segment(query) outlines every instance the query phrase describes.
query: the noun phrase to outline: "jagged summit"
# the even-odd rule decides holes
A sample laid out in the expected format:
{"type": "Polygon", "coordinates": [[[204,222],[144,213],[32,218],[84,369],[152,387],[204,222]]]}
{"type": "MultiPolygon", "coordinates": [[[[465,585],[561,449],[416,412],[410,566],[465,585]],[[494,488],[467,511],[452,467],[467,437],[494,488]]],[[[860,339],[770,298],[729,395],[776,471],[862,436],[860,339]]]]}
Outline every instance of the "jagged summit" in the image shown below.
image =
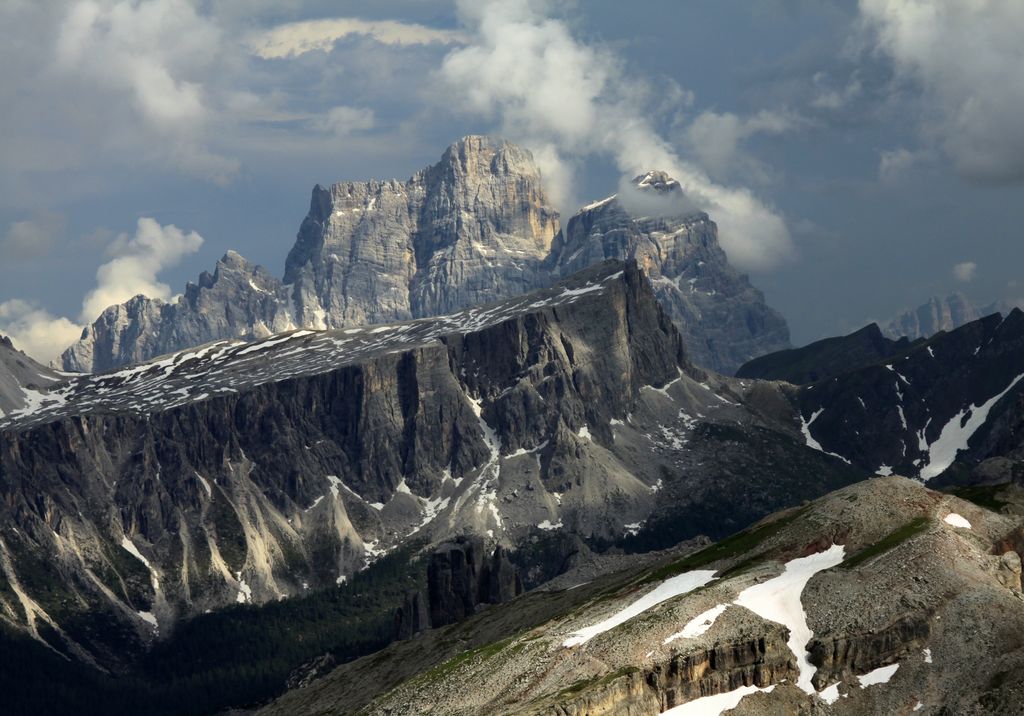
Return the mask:
{"type": "Polygon", "coordinates": [[[638,177],[628,196],[611,197],[583,208],[574,226],[561,229],[559,215],[544,190],[540,171],[529,150],[501,138],[469,134],[449,146],[437,162],[406,179],[347,181],[313,187],[308,213],[287,256],[282,280],[230,250],[211,273],[205,271],[175,304],[140,298],[107,309],[61,357],[64,369],[95,373],[219,339],[253,339],[294,328],[330,329],[435,316],[529,292],[603,260],[638,258],[655,282],[685,276],[686,283],[673,292],[663,283],[658,290],[666,309],[692,345],[695,358],[706,367],[729,373],[749,358],[788,346],[788,331],[782,318],[765,306],[763,296],[729,266],[709,217],[689,206],[679,184],[664,172],[652,171],[638,177]]]}

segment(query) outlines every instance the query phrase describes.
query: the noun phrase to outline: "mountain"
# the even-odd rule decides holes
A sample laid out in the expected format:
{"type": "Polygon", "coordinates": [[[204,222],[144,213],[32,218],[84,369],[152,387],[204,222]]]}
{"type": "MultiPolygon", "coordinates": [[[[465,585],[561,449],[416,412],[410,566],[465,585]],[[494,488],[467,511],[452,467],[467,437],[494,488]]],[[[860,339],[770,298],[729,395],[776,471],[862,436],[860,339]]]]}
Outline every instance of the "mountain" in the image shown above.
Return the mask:
{"type": "Polygon", "coordinates": [[[862,482],[764,520],[752,528],[699,551],[673,550],[590,580],[566,573],[563,581],[497,606],[467,621],[394,644],[375,655],[350,662],[261,709],[258,715],[355,713],[364,714],[702,714],[775,714],[1018,713],[1024,692],[1024,655],[1018,638],[1024,627],[1024,599],[1021,592],[1022,489],[1005,488],[1002,514],[903,478],[889,477],[862,482]]]}
{"type": "Polygon", "coordinates": [[[873,323],[847,336],[823,339],[800,348],[779,351],[755,358],[741,366],[736,373],[737,377],[770,380],[780,380],[799,385],[825,380],[866,366],[873,365],[909,349],[912,344],[908,338],[893,340],[884,336],[879,326],[873,323]]]}
{"type": "Polygon", "coordinates": [[[789,346],[785,320],[765,305],[763,296],[729,265],[709,217],[688,210],[660,218],[643,215],[651,203],[668,206],[682,197],[677,183],[657,172],[637,179],[630,210],[641,214],[634,220],[617,198],[591,205],[572,218],[564,235],[557,215],[543,189],[539,170],[529,152],[501,139],[468,135],[448,148],[438,163],[405,180],[346,182],[313,189],[309,212],[286,259],[283,282],[231,251],[174,302],[166,303],[140,296],[106,310],[60,359],[66,371],[101,372],[213,341],[238,338],[250,340],[294,328],[330,329],[440,315],[539,289],[605,259],[638,259],[656,280],[659,299],[682,331],[698,364],[728,374],[750,357],[789,346]]]}
{"type": "Polygon", "coordinates": [[[10,623],[59,650],[93,663],[122,668],[126,659],[185,618],[238,602],[266,603],[341,584],[384,554],[421,540],[434,545],[467,533],[512,550],[553,533],[575,535],[601,546],[624,540],[635,550],[663,547],[700,534],[722,536],[774,510],[862,478],[864,474],[805,445],[792,405],[777,384],[750,383],[707,374],[689,363],[679,334],[636,265],[608,262],[584,271],[550,289],[434,319],[331,331],[297,330],[254,341],[219,341],[119,371],[62,379],[40,396],[32,412],[0,419],[0,520],[14,528],[0,537],[5,590],[0,590],[0,606],[10,623]],[[760,490],[749,490],[751,473],[759,474],[760,490]]]}
{"type": "Polygon", "coordinates": [[[914,309],[906,311],[894,318],[885,325],[883,331],[889,336],[895,339],[906,336],[911,339],[928,338],[941,331],[949,331],[980,318],[997,313],[1006,314],[1018,305],[1007,301],[998,301],[982,306],[975,306],[963,293],[955,292],[944,298],[932,297],[926,303],[914,309]]]}
{"type": "Polygon", "coordinates": [[[801,425],[808,445],[848,461],[858,468],[880,474],[903,474],[939,484],[967,479],[1004,480],[1024,474],[1022,433],[1024,426],[1024,312],[1015,308],[1005,318],[997,313],[908,346],[901,354],[793,390],[792,398],[799,409],[801,425]]]}
{"type": "Polygon", "coordinates": [[[705,213],[690,210],[679,183],[663,172],[654,171],[635,178],[623,196],[616,195],[588,205],[570,219],[563,232],[556,239],[547,263],[556,274],[567,275],[595,262],[607,259],[636,260],[650,276],[659,300],[680,329],[695,363],[730,375],[750,358],[790,347],[788,326],[782,316],[766,305],[763,294],[731,266],[717,239],[717,227],[705,213]]]}
{"type": "Polygon", "coordinates": [[[0,335],[0,419],[9,414],[13,416],[22,411],[32,411],[42,391],[61,378],[59,373],[38,363],[14,347],[10,339],[0,335]]]}

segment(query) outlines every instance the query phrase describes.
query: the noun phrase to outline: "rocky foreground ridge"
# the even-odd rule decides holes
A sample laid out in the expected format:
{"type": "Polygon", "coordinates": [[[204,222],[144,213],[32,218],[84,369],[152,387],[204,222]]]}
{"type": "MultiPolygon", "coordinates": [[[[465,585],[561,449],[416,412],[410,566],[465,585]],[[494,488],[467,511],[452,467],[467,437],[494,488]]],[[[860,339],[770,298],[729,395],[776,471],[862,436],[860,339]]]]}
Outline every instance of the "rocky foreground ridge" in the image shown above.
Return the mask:
{"type": "Polygon", "coordinates": [[[581,583],[532,592],[463,623],[392,645],[381,653],[345,665],[259,711],[262,716],[291,713],[416,714],[661,714],[731,713],[742,714],[1011,714],[1024,702],[1024,653],[1018,636],[1024,628],[1024,596],[1021,592],[1022,489],[1013,486],[985,496],[989,508],[927,489],[918,482],[892,476],[863,482],[764,520],[748,530],[701,551],[662,556],[660,560],[581,583]]]}
{"type": "Polygon", "coordinates": [[[695,363],[729,374],[749,358],[789,346],[786,322],[765,304],[763,295],[729,265],[711,219],[686,207],[678,184],[657,171],[637,178],[631,191],[646,200],[626,206],[617,196],[583,207],[561,232],[558,216],[543,189],[540,173],[529,151],[500,139],[469,135],[447,148],[439,162],[406,180],[345,182],[313,189],[309,212],[288,255],[282,280],[231,251],[172,303],[140,296],[107,309],[62,356],[62,366],[68,371],[101,372],[216,340],[240,338],[248,341],[295,328],[332,329],[440,315],[542,288],[605,259],[637,260],[654,279],[659,299],[685,336],[695,363]]]}

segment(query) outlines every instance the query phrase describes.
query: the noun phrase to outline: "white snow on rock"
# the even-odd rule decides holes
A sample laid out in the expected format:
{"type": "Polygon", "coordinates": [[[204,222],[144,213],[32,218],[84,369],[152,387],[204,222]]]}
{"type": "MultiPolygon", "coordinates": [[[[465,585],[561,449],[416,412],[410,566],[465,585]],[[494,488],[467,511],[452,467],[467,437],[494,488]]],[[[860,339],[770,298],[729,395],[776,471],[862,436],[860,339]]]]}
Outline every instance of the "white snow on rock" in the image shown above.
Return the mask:
{"type": "Polygon", "coordinates": [[[550,520],[545,519],[545,520],[538,524],[537,527],[543,530],[550,531],[560,529],[564,526],[561,520],[556,523],[551,523],[550,520]]]}
{"type": "Polygon", "coordinates": [[[150,572],[152,585],[154,590],[159,589],[159,579],[157,574],[150,562],[146,559],[128,537],[124,535],[120,546],[131,554],[137,559],[145,565],[150,572]]]}
{"type": "Polygon", "coordinates": [[[578,430],[577,436],[582,439],[591,440],[591,434],[588,426],[584,425],[578,430]]]}
{"type": "Polygon", "coordinates": [[[840,459],[850,465],[849,460],[841,455],[825,450],[822,446],[811,434],[810,427],[819,416],[824,412],[824,408],[821,408],[812,414],[810,419],[806,420],[800,414],[801,426],[801,430],[805,438],[806,446],[823,453],[840,459]]]}
{"type": "Polygon", "coordinates": [[[137,611],[138,616],[151,625],[154,629],[154,630],[158,629],[158,624],[157,620],[155,616],[152,612],[144,611],[137,611]]]}
{"type": "Polygon", "coordinates": [[[675,640],[682,638],[693,638],[702,635],[708,631],[722,613],[727,609],[728,605],[724,604],[720,604],[698,615],[685,625],[682,631],[676,633],[668,637],[663,643],[667,644],[675,640]]]}
{"type": "Polygon", "coordinates": [[[888,683],[899,668],[899,663],[889,665],[877,668],[863,675],[857,677],[860,684],[860,688],[862,689],[872,685],[888,683]]]}
{"type": "Polygon", "coordinates": [[[662,716],[718,716],[727,710],[734,709],[744,697],[759,692],[769,693],[774,689],[774,685],[762,688],[755,686],[742,686],[732,691],[699,698],[685,703],[662,712],[662,716]]]}
{"type": "Polygon", "coordinates": [[[840,698],[839,687],[841,682],[837,682],[827,687],[818,693],[819,697],[828,704],[833,704],[840,698]]]}
{"type": "Polygon", "coordinates": [[[241,576],[241,572],[240,571],[236,573],[236,578],[239,583],[239,591],[236,597],[236,603],[247,603],[252,601],[252,592],[250,587],[241,576]]]}
{"type": "Polygon", "coordinates": [[[944,518],[944,522],[955,527],[967,529],[972,529],[971,524],[967,519],[956,513],[950,513],[944,518]]]}
{"type": "Polygon", "coordinates": [[[879,476],[891,476],[893,473],[893,467],[886,465],[882,465],[876,470],[875,474],[879,476]]]}
{"type": "Polygon", "coordinates": [[[924,662],[928,664],[933,663],[933,659],[932,654],[930,648],[924,648],[922,654],[923,652],[924,662]]]}
{"type": "Polygon", "coordinates": [[[921,479],[925,481],[932,479],[948,468],[955,460],[959,451],[967,449],[969,440],[973,435],[986,421],[992,407],[1024,378],[1022,373],[1012,381],[1007,388],[981,405],[972,405],[962,410],[944,426],[937,440],[928,446],[927,455],[927,462],[920,472],[921,479]]]}
{"type": "Polygon", "coordinates": [[[779,576],[746,589],[738,595],[735,604],[747,608],[763,618],[780,623],[787,627],[790,635],[787,643],[797,659],[799,674],[797,686],[806,693],[815,693],[811,681],[816,669],[810,662],[806,645],[814,636],[806,621],[806,615],[801,600],[802,591],[811,578],[820,571],[836,566],[843,561],[845,550],[842,545],[834,545],[827,550],[787,562],[783,573],[779,576]]]}
{"type": "Polygon", "coordinates": [[[667,600],[690,592],[711,582],[715,577],[715,570],[693,570],[668,579],[643,596],[615,614],[601,622],[577,631],[562,643],[564,647],[572,647],[585,643],[594,637],[630,620],[647,610],[667,600]]]}

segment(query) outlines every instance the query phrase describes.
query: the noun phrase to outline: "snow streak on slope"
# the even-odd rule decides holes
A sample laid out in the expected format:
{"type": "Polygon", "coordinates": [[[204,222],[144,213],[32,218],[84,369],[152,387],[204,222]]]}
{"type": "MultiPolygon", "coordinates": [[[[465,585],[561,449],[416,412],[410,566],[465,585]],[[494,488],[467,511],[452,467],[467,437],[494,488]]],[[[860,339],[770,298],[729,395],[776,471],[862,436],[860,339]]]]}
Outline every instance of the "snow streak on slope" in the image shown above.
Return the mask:
{"type": "Polygon", "coordinates": [[[662,716],[718,716],[724,712],[735,708],[745,696],[759,692],[769,693],[776,687],[772,685],[762,688],[755,686],[742,686],[732,691],[712,695],[696,699],[662,712],[662,716]]]}
{"type": "Polygon", "coordinates": [[[27,407],[0,418],[0,429],[29,427],[73,415],[119,412],[147,414],[220,395],[236,393],[266,383],[322,373],[371,358],[433,344],[444,336],[475,332],[528,313],[572,304],[586,297],[606,292],[610,285],[624,275],[620,264],[613,263],[575,279],[497,304],[467,309],[450,315],[381,326],[324,331],[299,330],[248,343],[238,340],[226,340],[175,353],[150,362],[104,374],[73,376],[31,396],[27,407]]]}
{"type": "Polygon", "coordinates": [[[810,662],[806,644],[815,636],[806,621],[806,615],[801,600],[802,591],[811,578],[819,572],[842,563],[845,550],[842,545],[834,545],[827,550],[805,557],[792,560],[786,563],[784,572],[775,578],[748,588],[739,594],[734,603],[749,609],[763,618],[782,624],[789,629],[788,645],[796,657],[799,673],[797,686],[807,693],[815,693],[811,681],[816,669],[810,662]]]}
{"type": "Polygon", "coordinates": [[[812,414],[810,419],[806,420],[800,414],[801,426],[801,430],[805,438],[806,446],[823,453],[835,457],[850,465],[850,460],[838,454],[825,450],[822,446],[811,434],[810,427],[819,416],[824,412],[824,408],[821,408],[812,414]]]}
{"type": "Polygon", "coordinates": [[[943,428],[938,439],[927,447],[928,461],[920,473],[921,480],[927,481],[935,477],[947,469],[955,461],[959,451],[967,449],[969,440],[980,427],[985,424],[992,407],[1024,378],[1024,373],[1016,377],[1007,388],[981,405],[972,405],[962,410],[949,421],[943,428]]]}
{"type": "Polygon", "coordinates": [[[694,570],[668,579],[642,597],[603,621],[575,632],[573,636],[563,642],[563,646],[572,647],[585,643],[594,637],[630,620],[647,610],[669,599],[692,591],[712,581],[716,572],[712,570],[694,570]]]}

